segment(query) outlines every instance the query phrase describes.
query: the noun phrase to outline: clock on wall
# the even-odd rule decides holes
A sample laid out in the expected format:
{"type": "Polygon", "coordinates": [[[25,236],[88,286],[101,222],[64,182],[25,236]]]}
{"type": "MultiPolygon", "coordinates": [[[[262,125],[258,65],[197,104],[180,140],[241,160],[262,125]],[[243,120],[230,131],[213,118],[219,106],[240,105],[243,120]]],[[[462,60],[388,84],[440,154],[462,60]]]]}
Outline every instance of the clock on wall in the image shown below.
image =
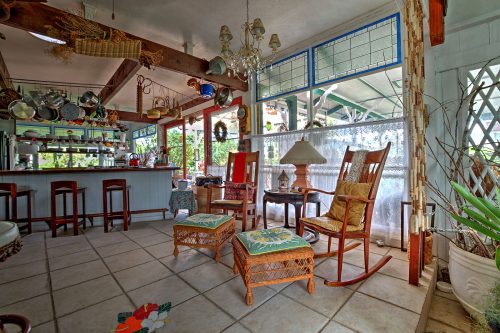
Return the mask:
{"type": "Polygon", "coordinates": [[[241,106],[240,107],[237,112],[237,118],[241,120],[245,118],[247,114],[247,111],[245,106],[243,105],[241,106]]]}

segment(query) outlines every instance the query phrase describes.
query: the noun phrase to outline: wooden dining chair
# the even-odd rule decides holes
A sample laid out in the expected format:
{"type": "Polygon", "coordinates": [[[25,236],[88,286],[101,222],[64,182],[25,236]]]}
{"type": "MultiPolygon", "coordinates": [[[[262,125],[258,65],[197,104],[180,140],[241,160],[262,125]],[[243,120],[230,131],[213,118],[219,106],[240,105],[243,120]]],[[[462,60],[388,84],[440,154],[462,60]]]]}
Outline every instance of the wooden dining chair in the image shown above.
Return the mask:
{"type": "Polygon", "coordinates": [[[325,284],[329,286],[343,286],[355,283],[367,278],[384,266],[393,256],[383,256],[374,266],[369,267],[369,259],[370,231],[375,201],[381,177],[390,148],[392,143],[388,143],[385,149],[374,151],[362,151],[356,152],[351,150],[347,147],[341,166],[336,190],[331,192],[313,188],[304,188],[304,201],[303,210],[298,229],[299,235],[303,234],[304,226],[328,236],[328,248],[326,253],[317,253],[314,257],[324,257],[337,256],[338,264],[337,281],[325,280],[325,284]],[[346,239],[362,239],[364,244],[364,273],[348,280],[342,280],[342,269],[344,253],[362,244],[358,242],[345,246],[346,239]],[[334,196],[329,212],[319,217],[306,217],[307,207],[307,196],[312,191],[334,196]],[[331,238],[338,238],[338,251],[331,251],[331,238]]]}
{"type": "Polygon", "coordinates": [[[237,220],[242,220],[242,231],[246,231],[246,225],[248,217],[252,219],[252,228],[255,229],[258,223],[256,201],[259,170],[259,151],[254,152],[247,152],[229,153],[226,174],[226,180],[224,185],[209,184],[204,186],[207,188],[207,208],[206,212],[210,213],[214,210],[222,210],[226,215],[229,210],[235,212],[237,220]],[[220,200],[212,200],[212,189],[219,188],[224,189],[224,198],[220,200]]]}

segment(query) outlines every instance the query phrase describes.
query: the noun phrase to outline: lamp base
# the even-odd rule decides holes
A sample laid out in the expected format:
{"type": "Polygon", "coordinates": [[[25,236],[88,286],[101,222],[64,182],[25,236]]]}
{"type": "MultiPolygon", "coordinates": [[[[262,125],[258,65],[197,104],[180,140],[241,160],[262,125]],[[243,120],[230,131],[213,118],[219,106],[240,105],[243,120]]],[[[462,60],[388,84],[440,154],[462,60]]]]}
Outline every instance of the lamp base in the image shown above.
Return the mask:
{"type": "Polygon", "coordinates": [[[295,171],[296,179],[293,183],[292,186],[293,187],[308,188],[312,188],[311,184],[308,179],[308,166],[307,164],[304,164],[300,165],[295,165],[296,169],[295,171]]]}

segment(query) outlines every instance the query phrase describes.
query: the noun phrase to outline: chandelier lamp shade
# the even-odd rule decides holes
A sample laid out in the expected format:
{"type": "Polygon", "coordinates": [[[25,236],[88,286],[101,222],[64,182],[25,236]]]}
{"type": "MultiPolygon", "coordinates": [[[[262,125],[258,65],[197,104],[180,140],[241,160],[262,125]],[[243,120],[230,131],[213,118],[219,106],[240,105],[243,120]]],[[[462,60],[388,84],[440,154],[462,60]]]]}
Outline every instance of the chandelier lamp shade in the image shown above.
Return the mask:
{"type": "Polygon", "coordinates": [[[230,45],[233,36],[228,26],[226,25],[221,26],[219,37],[222,47],[221,52],[221,56],[226,63],[228,70],[228,76],[234,76],[241,80],[246,82],[251,78],[254,73],[261,70],[273,61],[277,53],[281,43],[277,34],[272,34],[268,45],[271,49],[272,53],[270,57],[263,57],[260,43],[264,40],[265,28],[261,18],[255,18],[252,24],[249,18],[249,0],[246,0],[246,21],[241,28],[241,48],[236,52],[232,51],[230,45]]]}
{"type": "Polygon", "coordinates": [[[296,169],[295,173],[296,179],[292,185],[292,188],[312,188],[308,178],[308,165],[313,164],[324,164],[328,161],[311,145],[311,143],[303,138],[299,141],[296,141],[294,145],[280,160],[280,164],[291,164],[295,165],[296,169]]]}

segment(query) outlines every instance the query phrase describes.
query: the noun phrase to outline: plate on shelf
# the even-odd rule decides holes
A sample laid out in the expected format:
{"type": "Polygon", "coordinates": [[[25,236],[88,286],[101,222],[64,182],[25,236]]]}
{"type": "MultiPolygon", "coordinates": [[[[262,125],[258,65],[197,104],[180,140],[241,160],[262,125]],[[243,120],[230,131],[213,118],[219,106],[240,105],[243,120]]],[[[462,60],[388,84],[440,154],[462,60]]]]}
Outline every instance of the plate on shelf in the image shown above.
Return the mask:
{"type": "Polygon", "coordinates": [[[28,130],[23,133],[25,137],[30,138],[37,138],[39,137],[39,133],[35,131],[31,130],[28,130]]]}

